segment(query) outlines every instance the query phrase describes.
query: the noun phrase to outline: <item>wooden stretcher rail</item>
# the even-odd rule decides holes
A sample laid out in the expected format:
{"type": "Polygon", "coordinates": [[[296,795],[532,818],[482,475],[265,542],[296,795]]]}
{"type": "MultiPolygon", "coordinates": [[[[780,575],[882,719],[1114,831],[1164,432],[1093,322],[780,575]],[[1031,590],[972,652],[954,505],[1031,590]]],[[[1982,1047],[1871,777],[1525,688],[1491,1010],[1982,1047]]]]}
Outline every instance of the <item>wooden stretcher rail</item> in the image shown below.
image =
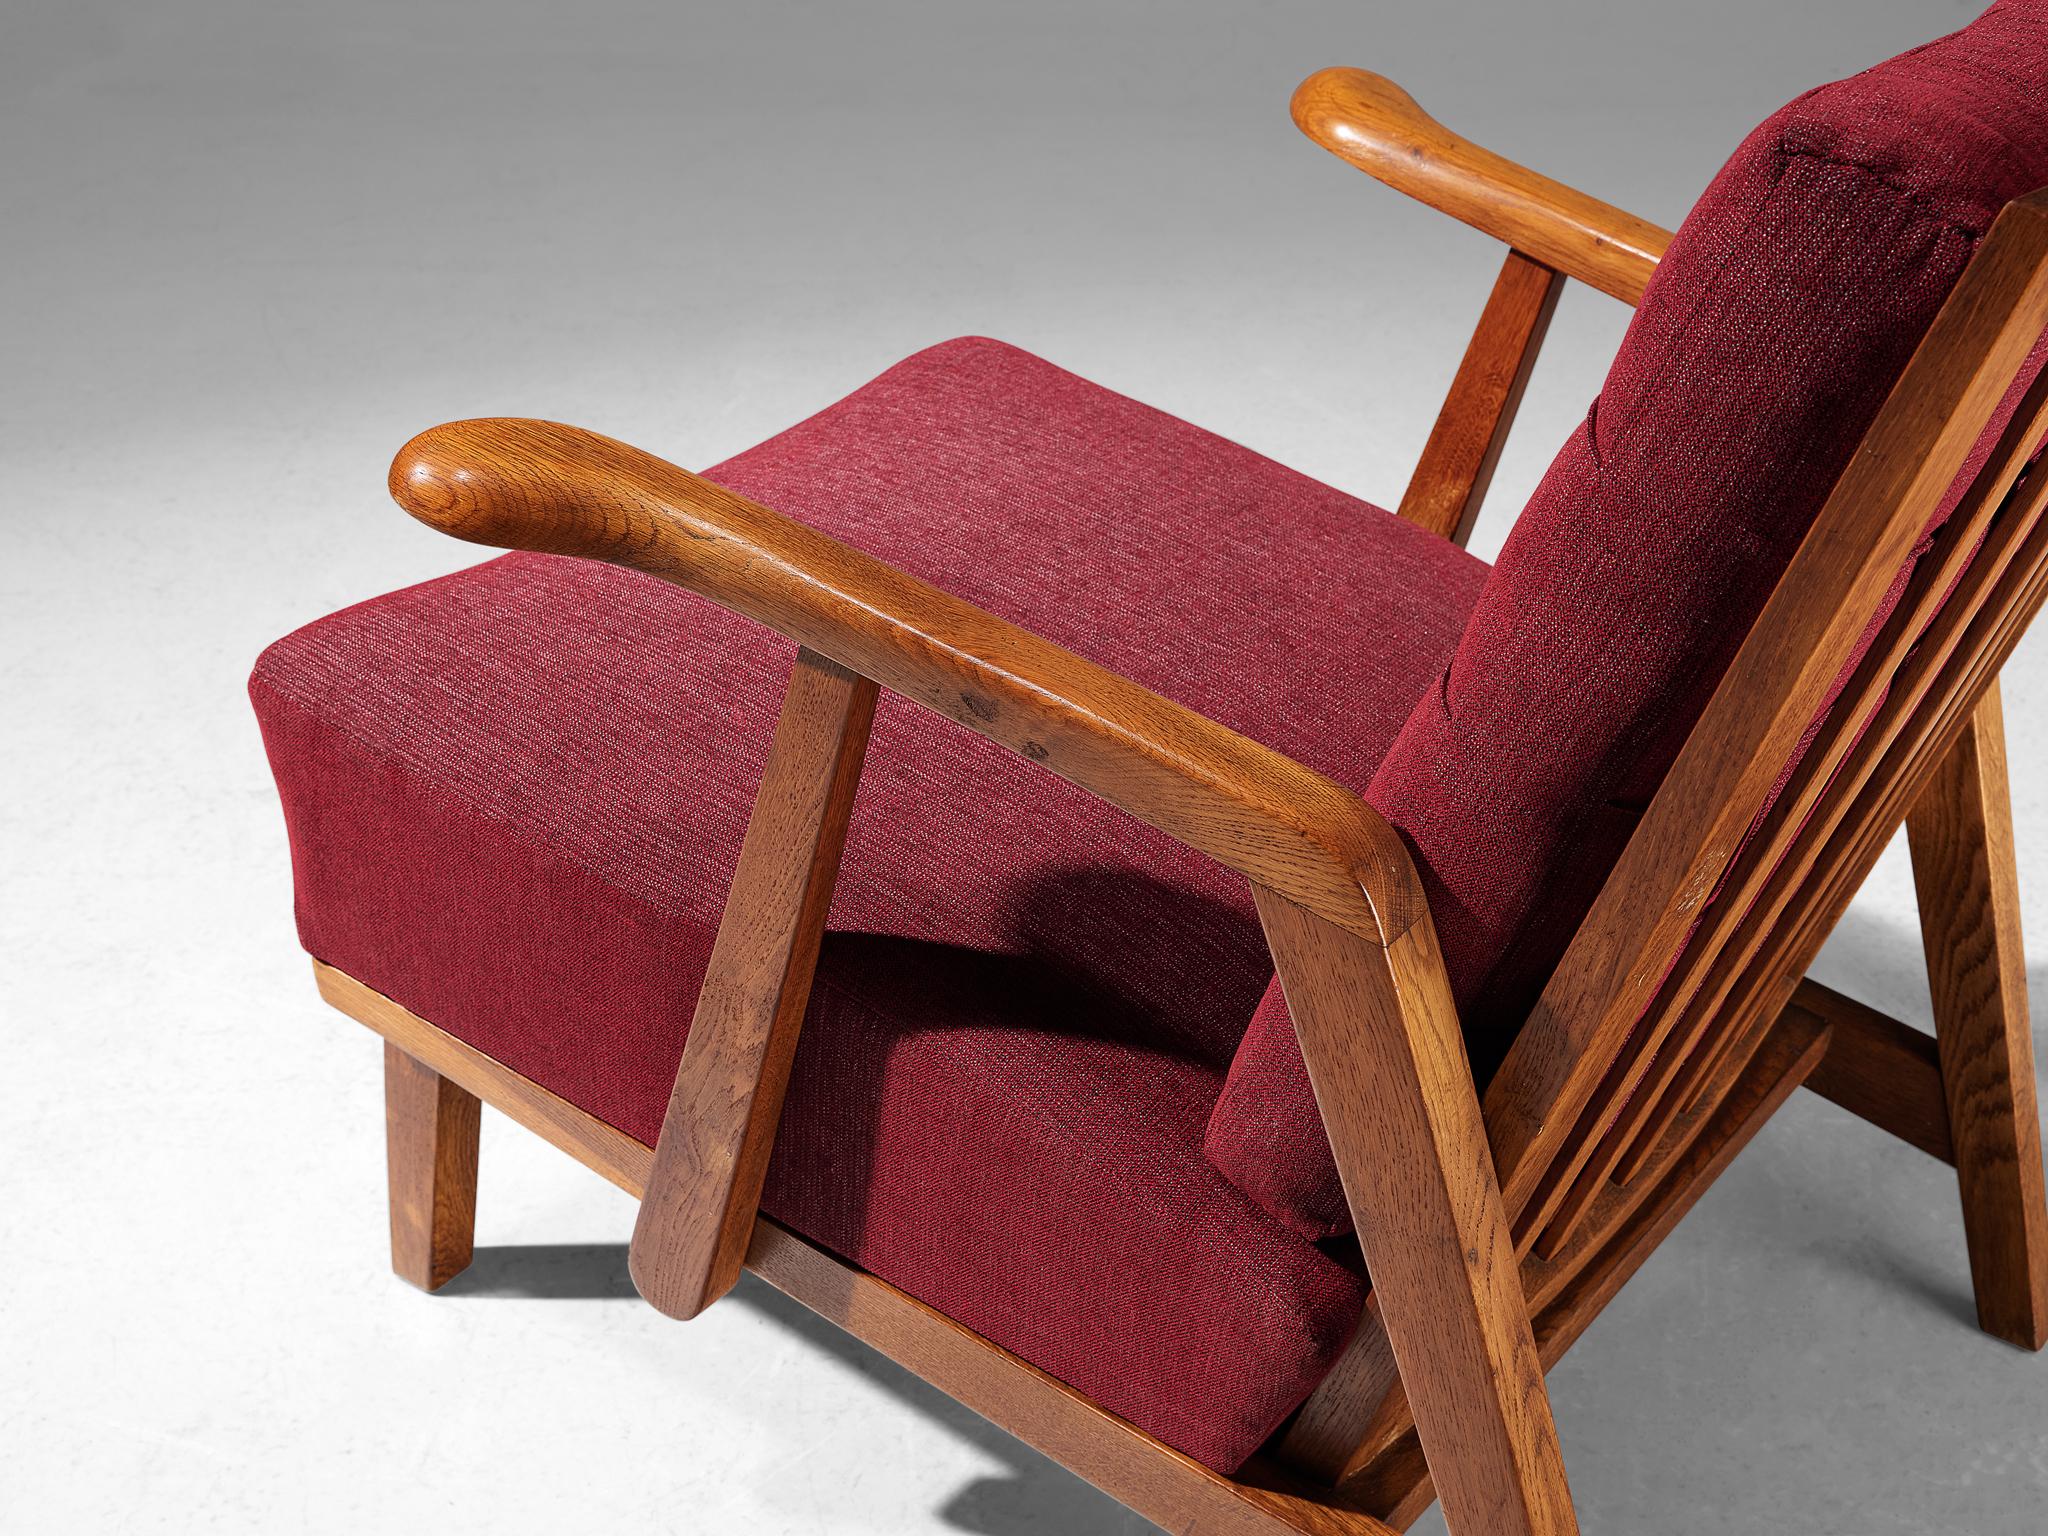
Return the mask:
{"type": "MultiPolygon", "coordinates": [[[[1323,1486],[1303,1461],[1297,1436],[1232,1479],[1169,1448],[998,1346],[762,1216],[746,1253],[746,1268],[1168,1529],[1266,1536],[1284,1530],[1316,1536],[1381,1536],[1412,1521],[1434,1496],[1410,1417],[1390,1416],[1372,1453],[1337,1469],[1342,1486],[1323,1486]]],[[[1556,1263],[1530,1259],[1523,1270],[1545,1367],[1553,1365],[1775,1109],[1824,1056],[1829,1025],[1818,1014],[1793,1009],[1752,1057],[1729,1063],[1724,1093],[1672,1129],[1659,1179],[1633,1192],[1615,1191],[1575,1250],[1556,1263]]],[[[654,1152],[331,966],[313,963],[322,998],[424,1066],[498,1109],[637,1198],[645,1194],[654,1152]]]]}
{"type": "Polygon", "coordinates": [[[1809,979],[1798,985],[1792,1005],[1828,1022],[1833,1032],[1828,1053],[1803,1086],[1945,1163],[1954,1164],[1955,1157],[1935,1037],[1809,979]]]}

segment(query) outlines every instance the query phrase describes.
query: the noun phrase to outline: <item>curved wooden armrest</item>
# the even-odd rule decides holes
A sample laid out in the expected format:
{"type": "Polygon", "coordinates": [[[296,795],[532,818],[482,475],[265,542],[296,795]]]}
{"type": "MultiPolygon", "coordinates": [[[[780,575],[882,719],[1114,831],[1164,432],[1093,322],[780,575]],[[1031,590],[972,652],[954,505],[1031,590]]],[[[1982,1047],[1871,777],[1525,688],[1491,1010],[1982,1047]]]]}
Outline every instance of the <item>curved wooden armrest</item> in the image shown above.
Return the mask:
{"type": "Polygon", "coordinates": [[[388,480],[395,499],[418,520],[473,543],[602,559],[684,586],[1029,758],[1346,930],[1384,946],[1404,935],[1426,908],[1401,839],[1373,810],[1340,785],[1155,693],[844,544],[651,455],[589,432],[537,420],[475,420],[436,426],[404,446],[388,480]]]}
{"type": "Polygon", "coordinates": [[[1295,92],[1291,108],[1296,125],[1318,144],[1389,185],[1506,242],[1551,267],[1634,305],[1672,238],[1669,231],[1541,175],[1457,135],[1428,114],[1405,90],[1382,76],[1356,68],[1327,68],[1307,78],[1295,92]]]}

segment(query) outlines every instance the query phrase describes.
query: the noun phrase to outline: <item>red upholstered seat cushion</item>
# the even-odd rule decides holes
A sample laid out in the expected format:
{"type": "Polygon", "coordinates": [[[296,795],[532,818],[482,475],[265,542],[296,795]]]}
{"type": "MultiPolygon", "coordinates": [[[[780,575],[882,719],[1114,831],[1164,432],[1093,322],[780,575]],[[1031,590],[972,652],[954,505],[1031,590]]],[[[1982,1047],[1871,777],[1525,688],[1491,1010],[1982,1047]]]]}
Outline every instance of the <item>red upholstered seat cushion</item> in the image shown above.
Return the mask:
{"type": "MultiPolygon", "coordinates": [[[[1442,679],[1427,692],[1368,786],[1367,798],[1405,833],[1417,855],[1479,1075],[1497,1065],[1841,469],[2003,204],[2048,183],[2048,0],[2005,0],[1965,30],[1795,100],[1747,139],[1678,230],[1585,426],[1567,443],[1517,523],[1442,679]]],[[[1304,1235],[1348,1230],[1350,1220],[1278,987],[1263,999],[1211,1123],[1209,1154],[1237,1183],[1304,1235]]]]}
{"type": "MultiPolygon", "coordinates": [[[[1315,1385],[1360,1316],[1362,1280],[1261,1211],[1204,1159],[1201,1139],[1230,1058],[1271,971],[1243,881],[966,731],[885,696],[872,739],[828,938],[765,1198],[768,1211],[1214,1466],[1234,1468],[1315,1385]]],[[[777,637],[677,589],[599,564],[514,555],[323,618],[265,653],[251,685],[289,820],[302,939],[311,952],[645,1143],[656,1137],[793,651],[777,637]]],[[[994,342],[963,340],[921,353],[812,419],[711,472],[716,479],[1080,651],[1342,780],[1362,785],[1461,632],[1486,567],[1443,542],[1242,449],[994,342]]]]}

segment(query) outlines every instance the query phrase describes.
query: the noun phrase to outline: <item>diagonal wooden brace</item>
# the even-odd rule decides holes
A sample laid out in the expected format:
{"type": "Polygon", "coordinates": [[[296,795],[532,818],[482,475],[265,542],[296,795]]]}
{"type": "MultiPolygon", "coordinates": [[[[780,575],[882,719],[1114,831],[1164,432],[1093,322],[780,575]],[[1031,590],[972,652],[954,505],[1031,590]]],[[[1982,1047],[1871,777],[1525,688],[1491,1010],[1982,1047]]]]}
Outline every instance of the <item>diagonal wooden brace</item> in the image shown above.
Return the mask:
{"type": "Polygon", "coordinates": [[[842,852],[877,696],[876,684],[806,649],[795,664],[656,1149],[653,1175],[638,1215],[629,1258],[633,1280],[647,1300],[671,1317],[693,1318],[737,1282],[750,1240],[842,852]]]}

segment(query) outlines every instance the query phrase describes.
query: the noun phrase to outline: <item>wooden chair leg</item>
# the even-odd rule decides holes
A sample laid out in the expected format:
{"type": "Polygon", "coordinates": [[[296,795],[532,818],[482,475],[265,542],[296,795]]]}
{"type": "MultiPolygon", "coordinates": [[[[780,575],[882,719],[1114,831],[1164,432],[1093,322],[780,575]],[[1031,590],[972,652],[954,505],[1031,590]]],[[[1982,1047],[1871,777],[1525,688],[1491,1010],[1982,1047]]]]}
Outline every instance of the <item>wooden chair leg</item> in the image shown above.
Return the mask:
{"type": "Polygon", "coordinates": [[[1576,1536],[1576,1522],[1518,1263],[1454,1006],[1427,915],[1385,949],[1256,886],[1256,901],[1354,1217],[1395,1361],[1413,1411],[1422,1450],[1452,1536],[1576,1536]]]}
{"type": "Polygon", "coordinates": [[[472,1258],[480,1124],[480,1100],[388,1041],[385,1047],[386,1116],[392,1268],[401,1278],[428,1292],[439,1289],[468,1266],[472,1258]]]}
{"type": "Polygon", "coordinates": [[[1936,1029],[1936,1038],[1958,1172],[1979,1322],[1985,1332],[2032,1350],[2048,1343],[2048,1223],[2000,699],[1995,681],[1908,816],[1907,824],[1936,1029]]]}

